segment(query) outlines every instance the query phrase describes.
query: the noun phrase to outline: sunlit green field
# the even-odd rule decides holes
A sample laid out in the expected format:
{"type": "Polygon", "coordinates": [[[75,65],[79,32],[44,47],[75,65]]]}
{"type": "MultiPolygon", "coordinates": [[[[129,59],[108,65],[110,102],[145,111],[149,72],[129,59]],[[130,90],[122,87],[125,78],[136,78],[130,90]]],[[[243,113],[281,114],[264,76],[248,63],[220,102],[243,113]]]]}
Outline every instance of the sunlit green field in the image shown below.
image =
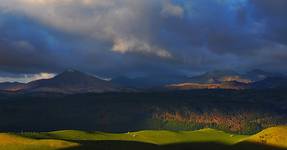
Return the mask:
{"type": "MultiPolygon", "coordinates": [[[[287,133],[287,127],[276,127],[267,129],[255,135],[250,136],[229,134],[225,132],[212,129],[204,129],[196,131],[180,131],[176,132],[172,131],[144,131],[115,134],[99,132],[87,132],[71,130],[37,133],[30,133],[8,134],[6,133],[0,134],[0,150],[58,150],[65,149],[69,150],[86,149],[88,150],[93,149],[148,149],[172,149],[184,146],[185,148],[194,146],[198,147],[202,147],[202,149],[209,148],[214,146],[214,149],[225,149],[244,143],[254,143],[250,149],[254,149],[255,144],[266,144],[266,146],[273,146],[279,149],[287,148],[287,141],[286,137],[287,133]]],[[[262,146],[258,146],[258,149],[263,148],[262,146]]],[[[265,146],[264,149],[268,149],[265,146]]]]}

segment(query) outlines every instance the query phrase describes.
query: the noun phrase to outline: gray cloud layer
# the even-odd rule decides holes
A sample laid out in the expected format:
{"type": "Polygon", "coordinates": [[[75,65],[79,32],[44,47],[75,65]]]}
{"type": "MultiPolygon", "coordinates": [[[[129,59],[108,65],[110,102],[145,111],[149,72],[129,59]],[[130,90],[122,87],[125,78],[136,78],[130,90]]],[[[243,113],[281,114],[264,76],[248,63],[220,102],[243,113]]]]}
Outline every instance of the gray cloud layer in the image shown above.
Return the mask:
{"type": "Polygon", "coordinates": [[[287,59],[287,23],[286,10],[287,4],[286,0],[192,0],[188,1],[178,0],[90,0],[0,0],[0,69],[7,72],[34,73],[46,71],[51,72],[57,72],[66,68],[74,68],[90,72],[99,73],[106,75],[125,74],[139,72],[151,73],[156,72],[195,72],[216,69],[236,69],[245,70],[255,68],[286,72],[287,59]]]}

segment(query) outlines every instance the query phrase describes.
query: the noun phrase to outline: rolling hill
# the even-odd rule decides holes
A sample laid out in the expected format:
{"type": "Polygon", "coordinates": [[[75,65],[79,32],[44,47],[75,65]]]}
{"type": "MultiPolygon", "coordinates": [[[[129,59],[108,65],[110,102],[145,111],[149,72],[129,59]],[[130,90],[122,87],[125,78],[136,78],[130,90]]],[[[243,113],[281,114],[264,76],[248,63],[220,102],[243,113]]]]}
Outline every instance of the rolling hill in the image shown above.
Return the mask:
{"type": "Polygon", "coordinates": [[[0,136],[0,149],[3,150],[35,150],[39,149],[44,150],[56,150],[71,147],[78,146],[79,144],[61,140],[45,139],[40,140],[29,138],[28,138],[13,134],[1,133],[0,136]]]}
{"type": "Polygon", "coordinates": [[[116,134],[112,133],[96,132],[88,132],[73,130],[68,130],[58,131],[39,133],[25,133],[22,135],[30,138],[43,139],[52,139],[57,138],[55,139],[78,141],[84,140],[95,141],[133,141],[154,144],[159,145],[163,145],[179,143],[198,142],[217,142],[229,145],[231,145],[239,142],[249,136],[241,135],[235,135],[231,134],[221,131],[213,129],[206,128],[201,130],[193,131],[179,131],[157,130],[147,130],[135,132],[122,133],[116,134]]]}
{"type": "Polygon", "coordinates": [[[281,126],[277,127],[274,127],[266,129],[259,133],[250,137],[249,137],[247,141],[249,141],[258,143],[263,144],[270,145],[278,147],[287,148],[287,126],[281,126]]]}
{"type": "Polygon", "coordinates": [[[0,134],[0,149],[11,150],[32,150],[36,149],[51,150],[67,149],[68,150],[87,150],[100,149],[110,150],[117,149],[121,150],[138,149],[166,150],[183,149],[193,149],[204,150],[210,149],[223,150],[227,149],[238,150],[243,148],[247,150],[249,149],[256,150],[282,150],[287,149],[287,140],[286,138],[287,128],[283,126],[281,127],[275,127],[264,130],[257,134],[249,136],[245,135],[236,135],[213,129],[205,129],[194,131],[177,131],[179,132],[171,131],[144,131],[121,133],[116,134],[99,132],[88,132],[72,130],[56,131],[51,132],[10,134],[0,134]]]}

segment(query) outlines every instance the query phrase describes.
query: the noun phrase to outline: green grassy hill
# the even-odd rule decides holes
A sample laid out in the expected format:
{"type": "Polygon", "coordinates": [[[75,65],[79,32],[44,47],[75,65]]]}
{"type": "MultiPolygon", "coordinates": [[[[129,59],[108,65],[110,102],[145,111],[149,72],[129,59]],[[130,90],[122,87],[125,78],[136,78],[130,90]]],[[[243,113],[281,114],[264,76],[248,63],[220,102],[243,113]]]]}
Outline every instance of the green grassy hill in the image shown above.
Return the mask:
{"type": "Polygon", "coordinates": [[[287,127],[276,127],[267,129],[255,135],[250,136],[230,134],[222,131],[211,129],[204,129],[196,131],[180,131],[176,132],[172,131],[144,131],[115,134],[99,132],[87,132],[72,130],[57,131],[51,132],[35,133],[7,134],[0,134],[0,150],[35,150],[39,149],[44,150],[95,150],[93,149],[102,150],[111,150],[115,149],[119,150],[136,149],[150,149],[154,150],[177,149],[209,149],[211,148],[216,150],[233,149],[242,149],[242,144],[246,150],[246,148],[255,149],[262,149],[266,150],[281,149],[287,148],[287,141],[286,137],[287,131],[287,127]]]}
{"type": "Polygon", "coordinates": [[[227,144],[233,144],[238,142],[248,137],[249,136],[238,135],[234,135],[223,132],[218,130],[210,129],[204,129],[196,131],[147,131],[131,132],[119,134],[115,134],[98,132],[87,132],[71,130],[42,133],[26,133],[22,135],[32,138],[45,139],[50,139],[73,140],[80,140],[99,141],[99,140],[103,141],[107,141],[111,140],[116,141],[116,140],[123,141],[132,141],[148,143],[160,145],[179,143],[200,142],[217,142],[227,144]]]}

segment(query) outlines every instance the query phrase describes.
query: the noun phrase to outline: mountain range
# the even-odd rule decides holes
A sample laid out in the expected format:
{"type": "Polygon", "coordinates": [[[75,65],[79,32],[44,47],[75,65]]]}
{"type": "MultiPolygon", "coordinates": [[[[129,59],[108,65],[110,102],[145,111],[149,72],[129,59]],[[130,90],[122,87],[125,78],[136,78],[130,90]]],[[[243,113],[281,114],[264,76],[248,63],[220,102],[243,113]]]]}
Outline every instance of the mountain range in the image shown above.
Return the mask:
{"type": "Polygon", "coordinates": [[[126,87],[139,89],[156,88],[160,88],[165,85],[184,82],[188,80],[188,78],[187,76],[179,75],[161,74],[156,74],[158,75],[151,75],[139,77],[133,77],[121,76],[113,78],[111,81],[116,84],[125,86],[126,87]]]}
{"type": "Polygon", "coordinates": [[[248,83],[255,82],[266,79],[268,77],[277,77],[284,76],[281,74],[266,72],[265,71],[256,69],[257,70],[252,70],[248,72],[242,74],[232,70],[218,70],[212,71],[196,76],[191,77],[188,81],[194,83],[203,83],[210,84],[226,82],[231,81],[235,81],[244,83],[248,83]]]}
{"type": "Polygon", "coordinates": [[[166,87],[170,89],[184,90],[199,89],[231,89],[235,90],[248,89],[259,89],[282,88],[286,88],[287,86],[287,78],[285,75],[277,73],[272,73],[261,70],[255,69],[257,70],[252,70],[243,74],[241,74],[235,71],[231,70],[217,70],[209,72],[196,76],[194,76],[190,78],[186,82],[174,84],[167,85],[166,87]]]}
{"type": "Polygon", "coordinates": [[[65,71],[50,79],[37,80],[27,83],[8,82],[0,83],[0,90],[12,92],[49,92],[69,94],[82,93],[95,93],[114,92],[133,91],[151,89],[183,90],[202,89],[231,89],[235,90],[250,89],[287,88],[287,79],[284,75],[266,72],[261,70],[253,70],[243,74],[241,74],[231,70],[218,70],[209,72],[196,76],[190,77],[175,75],[164,75],[140,77],[136,78],[131,78],[124,76],[116,77],[109,81],[97,77],[92,75],[75,70],[69,70],[65,71]]]}

